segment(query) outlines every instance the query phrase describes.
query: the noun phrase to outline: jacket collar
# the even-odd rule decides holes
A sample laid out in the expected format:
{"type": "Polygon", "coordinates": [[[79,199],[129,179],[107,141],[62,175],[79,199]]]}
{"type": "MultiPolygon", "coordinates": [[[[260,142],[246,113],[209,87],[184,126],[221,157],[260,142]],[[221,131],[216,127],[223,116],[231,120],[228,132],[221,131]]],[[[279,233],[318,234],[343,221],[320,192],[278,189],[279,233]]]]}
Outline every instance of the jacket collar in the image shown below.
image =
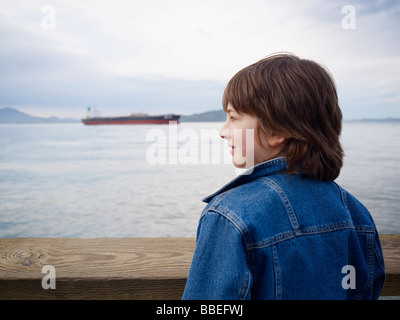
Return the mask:
{"type": "Polygon", "coordinates": [[[216,196],[228,190],[249,182],[254,180],[260,177],[267,176],[279,172],[287,170],[287,162],[285,157],[280,157],[282,158],[277,158],[273,159],[260,163],[253,167],[247,170],[243,173],[224,186],[216,192],[206,197],[201,201],[208,203],[216,196]]]}

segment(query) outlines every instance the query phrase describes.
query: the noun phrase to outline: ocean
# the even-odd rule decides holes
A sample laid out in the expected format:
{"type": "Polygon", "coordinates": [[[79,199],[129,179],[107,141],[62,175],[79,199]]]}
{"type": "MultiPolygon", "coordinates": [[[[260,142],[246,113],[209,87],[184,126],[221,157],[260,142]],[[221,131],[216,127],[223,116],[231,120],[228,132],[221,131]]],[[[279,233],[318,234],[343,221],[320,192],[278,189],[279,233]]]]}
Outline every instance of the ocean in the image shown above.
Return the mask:
{"type": "MultiPolygon", "coordinates": [[[[217,190],[232,179],[239,173],[230,162],[230,156],[224,143],[217,134],[222,123],[210,122],[206,123],[184,122],[177,126],[149,125],[125,126],[86,126],[80,123],[66,124],[0,124],[0,237],[73,237],[86,238],[109,237],[195,237],[199,217],[205,204],[200,200],[217,190]]],[[[400,122],[344,122],[342,140],[345,153],[344,166],[337,182],[360,200],[371,212],[380,233],[400,233],[400,122]]]]}

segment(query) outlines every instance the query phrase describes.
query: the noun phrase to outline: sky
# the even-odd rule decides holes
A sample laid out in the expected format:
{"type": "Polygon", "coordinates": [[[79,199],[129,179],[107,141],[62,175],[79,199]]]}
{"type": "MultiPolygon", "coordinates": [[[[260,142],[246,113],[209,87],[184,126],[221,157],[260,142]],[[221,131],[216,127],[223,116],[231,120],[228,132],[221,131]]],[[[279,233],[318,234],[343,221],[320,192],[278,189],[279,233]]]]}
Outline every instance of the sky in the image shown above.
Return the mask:
{"type": "Polygon", "coordinates": [[[335,79],[344,119],[400,117],[400,1],[280,0],[195,0],[92,0],[44,1],[0,0],[0,107],[12,107],[32,115],[80,118],[85,117],[88,105],[97,108],[103,116],[126,115],[133,112],[190,114],[221,109],[222,94],[226,84],[237,71],[275,52],[291,52],[302,58],[311,59],[327,67],[335,79]]]}

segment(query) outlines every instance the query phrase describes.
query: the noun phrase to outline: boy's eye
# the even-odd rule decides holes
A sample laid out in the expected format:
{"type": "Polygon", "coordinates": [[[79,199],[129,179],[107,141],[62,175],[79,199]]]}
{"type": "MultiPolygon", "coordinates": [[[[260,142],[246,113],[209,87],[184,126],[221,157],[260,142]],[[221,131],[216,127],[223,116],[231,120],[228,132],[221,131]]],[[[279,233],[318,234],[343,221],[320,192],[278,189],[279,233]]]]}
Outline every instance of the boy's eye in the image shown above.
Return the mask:
{"type": "Polygon", "coordinates": [[[238,119],[234,116],[230,115],[229,116],[230,121],[235,121],[238,119]]]}

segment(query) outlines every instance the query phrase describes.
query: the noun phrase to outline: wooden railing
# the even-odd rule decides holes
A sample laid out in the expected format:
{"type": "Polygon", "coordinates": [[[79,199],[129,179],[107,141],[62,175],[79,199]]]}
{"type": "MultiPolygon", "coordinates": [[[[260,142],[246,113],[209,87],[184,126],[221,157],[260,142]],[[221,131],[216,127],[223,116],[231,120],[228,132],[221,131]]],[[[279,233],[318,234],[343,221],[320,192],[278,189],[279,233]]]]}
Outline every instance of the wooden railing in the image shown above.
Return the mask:
{"type": "MultiPolygon", "coordinates": [[[[88,239],[66,238],[1,238],[0,243],[0,299],[154,299],[163,300],[180,299],[184,289],[195,246],[195,239],[191,238],[110,238],[88,239]],[[50,288],[55,284],[55,289],[50,288]]],[[[383,248],[387,275],[387,279],[382,292],[383,296],[400,296],[400,234],[395,235],[381,235],[381,241],[383,248]]]]}

